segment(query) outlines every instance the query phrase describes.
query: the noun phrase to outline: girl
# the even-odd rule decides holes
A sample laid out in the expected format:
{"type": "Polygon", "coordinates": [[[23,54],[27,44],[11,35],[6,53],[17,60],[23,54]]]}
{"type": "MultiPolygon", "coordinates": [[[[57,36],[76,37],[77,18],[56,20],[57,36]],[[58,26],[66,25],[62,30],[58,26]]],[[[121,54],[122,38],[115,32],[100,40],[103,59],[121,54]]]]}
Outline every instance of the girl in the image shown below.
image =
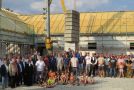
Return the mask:
{"type": "Polygon", "coordinates": [[[75,85],[75,77],[73,73],[71,73],[69,79],[69,84],[71,85],[75,85]]]}

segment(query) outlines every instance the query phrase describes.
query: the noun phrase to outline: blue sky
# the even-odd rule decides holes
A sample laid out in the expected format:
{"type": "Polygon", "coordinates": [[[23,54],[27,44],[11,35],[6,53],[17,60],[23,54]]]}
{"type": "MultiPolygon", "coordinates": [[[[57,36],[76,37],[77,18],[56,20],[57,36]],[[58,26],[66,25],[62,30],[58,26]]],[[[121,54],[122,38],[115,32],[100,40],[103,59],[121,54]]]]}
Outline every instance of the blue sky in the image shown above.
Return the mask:
{"type": "MultiPolygon", "coordinates": [[[[77,10],[81,12],[99,11],[112,11],[129,10],[134,10],[134,0],[76,0],[77,10]]],[[[10,8],[10,9],[15,11],[16,12],[26,14],[42,14],[43,11],[42,8],[45,7],[45,0],[3,0],[3,6],[1,7],[6,8],[10,8]]],[[[60,4],[60,0],[53,0],[52,4],[51,5],[51,12],[54,13],[60,13],[62,12],[62,8],[60,4]]],[[[71,9],[75,8],[73,6],[73,0],[65,0],[66,5],[67,9],[71,9]]]]}

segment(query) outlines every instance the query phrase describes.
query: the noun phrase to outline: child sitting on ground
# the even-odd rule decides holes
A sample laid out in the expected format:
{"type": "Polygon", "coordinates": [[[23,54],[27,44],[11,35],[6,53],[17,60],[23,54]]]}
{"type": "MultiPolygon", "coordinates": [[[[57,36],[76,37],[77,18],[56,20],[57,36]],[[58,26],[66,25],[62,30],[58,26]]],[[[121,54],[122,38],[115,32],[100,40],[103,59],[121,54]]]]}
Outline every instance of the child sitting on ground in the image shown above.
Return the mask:
{"type": "Polygon", "coordinates": [[[82,77],[81,75],[80,78],[80,84],[86,85],[89,84],[93,84],[95,81],[92,76],[90,77],[87,76],[86,73],[83,73],[82,77]]]}
{"type": "Polygon", "coordinates": [[[67,80],[67,78],[64,72],[62,72],[60,78],[60,84],[61,84],[65,85],[67,80]]]}
{"type": "Polygon", "coordinates": [[[56,73],[51,71],[51,69],[49,73],[48,72],[48,77],[49,77],[46,83],[44,82],[42,86],[49,88],[55,87],[56,85],[56,73]]]}
{"type": "Polygon", "coordinates": [[[89,83],[88,78],[89,77],[85,74],[87,73],[83,73],[82,77],[81,75],[80,78],[80,84],[88,85],[87,84],[89,83]]]}
{"type": "Polygon", "coordinates": [[[75,85],[75,77],[73,73],[71,73],[69,79],[69,84],[71,85],[75,85]]]}

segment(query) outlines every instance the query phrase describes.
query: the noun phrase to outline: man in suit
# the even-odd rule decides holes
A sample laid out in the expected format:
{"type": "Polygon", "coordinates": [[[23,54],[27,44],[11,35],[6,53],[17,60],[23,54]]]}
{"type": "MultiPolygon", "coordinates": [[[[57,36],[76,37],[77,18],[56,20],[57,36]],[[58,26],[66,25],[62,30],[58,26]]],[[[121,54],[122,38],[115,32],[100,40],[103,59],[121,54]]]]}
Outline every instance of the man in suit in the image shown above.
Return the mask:
{"type": "Polygon", "coordinates": [[[8,66],[7,61],[4,57],[4,63],[1,67],[1,71],[2,81],[2,89],[4,89],[8,87],[8,66]]]}
{"type": "Polygon", "coordinates": [[[20,57],[18,55],[17,62],[18,74],[17,81],[17,85],[22,85],[23,78],[24,68],[23,62],[22,62],[20,57]]]}

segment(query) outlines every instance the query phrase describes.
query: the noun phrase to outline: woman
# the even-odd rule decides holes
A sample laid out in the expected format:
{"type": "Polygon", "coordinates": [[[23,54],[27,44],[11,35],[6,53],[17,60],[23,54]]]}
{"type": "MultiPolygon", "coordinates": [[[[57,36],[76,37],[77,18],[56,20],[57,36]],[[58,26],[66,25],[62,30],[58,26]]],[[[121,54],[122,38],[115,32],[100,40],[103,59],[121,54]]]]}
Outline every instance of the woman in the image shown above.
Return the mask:
{"type": "Polygon", "coordinates": [[[32,59],[33,58],[29,57],[28,61],[25,66],[25,72],[24,73],[25,77],[25,81],[26,83],[25,84],[29,86],[31,86],[33,84],[33,80],[31,79],[33,79],[34,67],[32,60],[32,59]]]}
{"type": "Polygon", "coordinates": [[[2,81],[2,89],[4,89],[8,87],[8,68],[7,61],[8,60],[4,59],[4,63],[1,67],[1,71],[2,81]]]}
{"type": "Polygon", "coordinates": [[[16,83],[18,72],[17,64],[15,59],[14,57],[9,65],[9,73],[11,80],[11,88],[15,88],[16,87],[16,83]]]}

